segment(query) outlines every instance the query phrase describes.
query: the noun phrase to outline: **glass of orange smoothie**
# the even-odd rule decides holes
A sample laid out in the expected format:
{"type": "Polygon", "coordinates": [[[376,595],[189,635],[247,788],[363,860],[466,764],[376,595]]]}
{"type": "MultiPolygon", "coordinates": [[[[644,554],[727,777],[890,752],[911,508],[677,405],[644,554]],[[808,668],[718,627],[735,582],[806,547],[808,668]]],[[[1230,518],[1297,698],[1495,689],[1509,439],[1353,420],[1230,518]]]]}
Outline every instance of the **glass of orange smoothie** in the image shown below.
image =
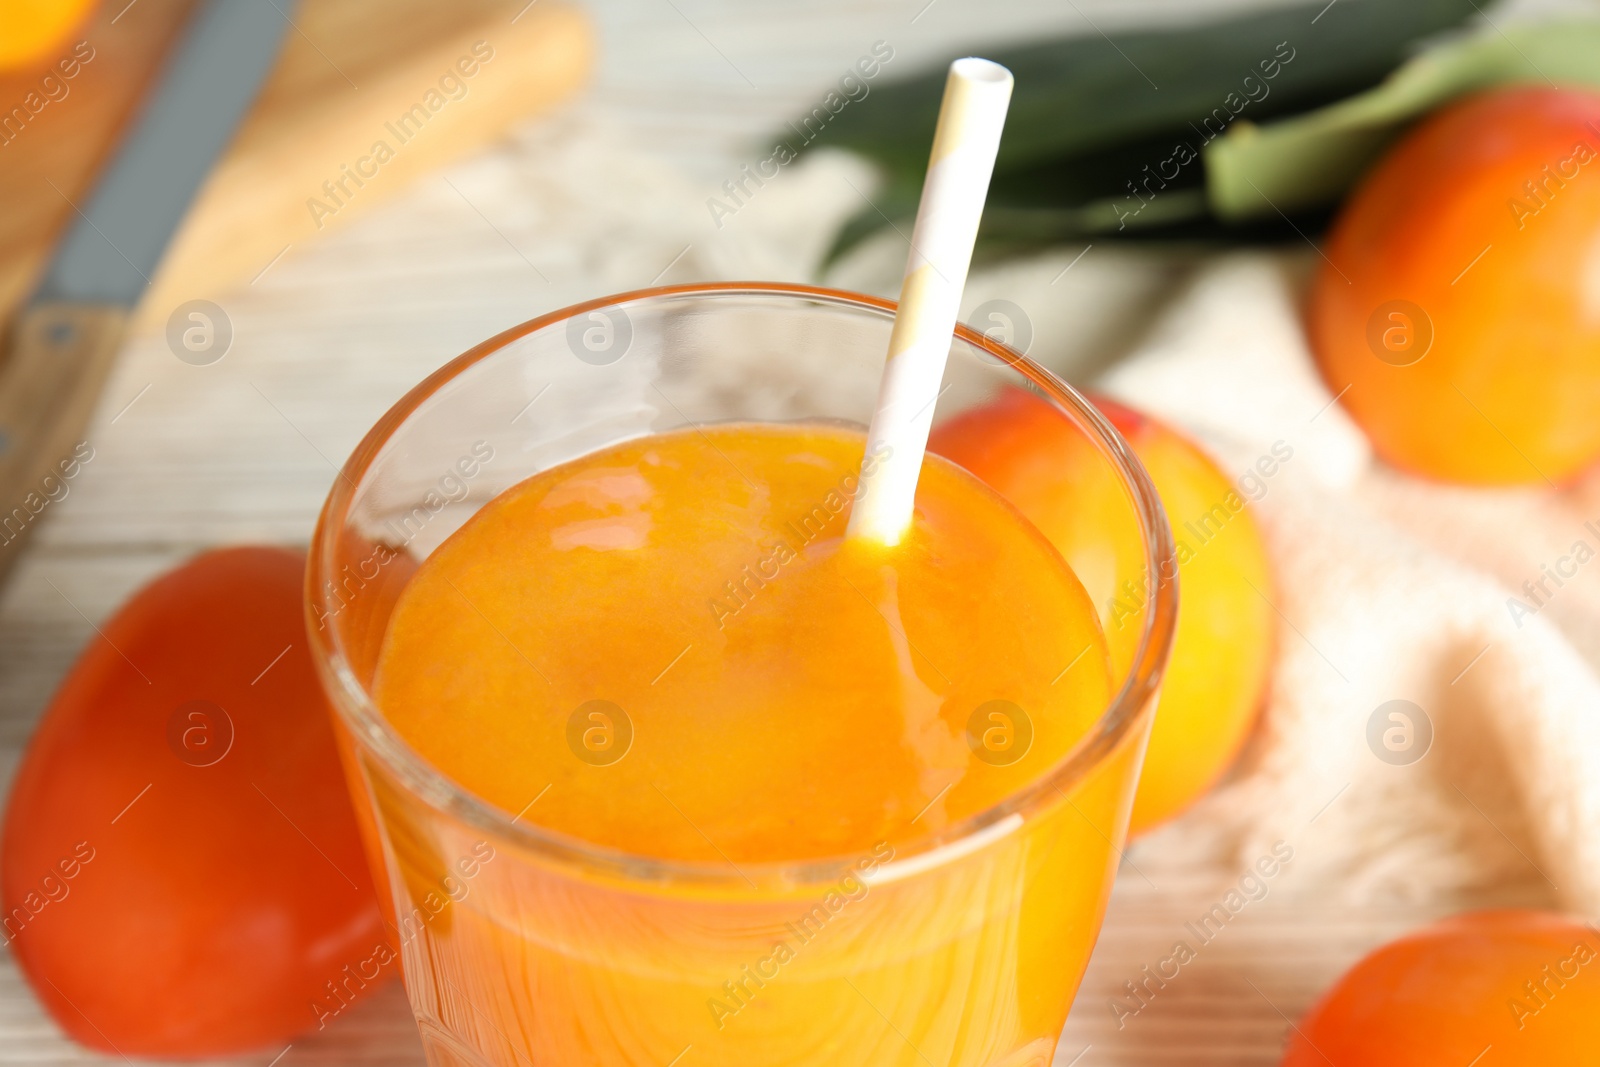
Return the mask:
{"type": "Polygon", "coordinates": [[[1091,950],[1116,870],[1176,608],[1171,536],[1152,485],[1112,427],[1071,388],[997,342],[958,327],[935,422],[1018,386],[1042,396],[1103,462],[1094,508],[1107,519],[1104,552],[1075,556],[1076,572],[1006,501],[961,468],[931,454],[924,462],[911,529],[893,548],[844,536],[852,505],[874,485],[865,440],[895,310],[888,301],[795,285],[740,284],[659,288],[580,305],[513,328],[451,362],[398,402],[357,447],[328,499],[313,545],[308,581],[308,621],[390,925],[391,942],[330,983],[323,1019],[361,982],[400,966],[431,1064],[1046,1067],[1091,950]],[[1132,588],[1150,605],[1131,665],[1105,641],[1112,602],[1132,588]]]}

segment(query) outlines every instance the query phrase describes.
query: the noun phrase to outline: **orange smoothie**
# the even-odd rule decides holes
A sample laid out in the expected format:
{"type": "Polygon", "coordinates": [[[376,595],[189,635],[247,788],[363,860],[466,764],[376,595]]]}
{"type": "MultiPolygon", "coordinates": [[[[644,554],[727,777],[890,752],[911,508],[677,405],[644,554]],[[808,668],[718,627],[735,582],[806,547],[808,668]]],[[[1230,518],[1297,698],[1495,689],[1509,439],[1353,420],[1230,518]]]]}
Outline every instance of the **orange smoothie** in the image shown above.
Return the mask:
{"type": "MultiPolygon", "coordinates": [[[[519,820],[602,850],[694,865],[725,877],[714,884],[663,879],[648,889],[524,856],[457,863],[471,843],[433,839],[419,815],[414,835],[400,834],[397,914],[422,917],[401,931],[409,978],[428,975],[423,1035],[478,1033],[476,1048],[434,1047],[435,1062],[513,1064],[820,1064],[1046,1065],[1098,926],[1127,813],[1141,736],[1028,821],[1008,815],[966,841],[964,855],[929,865],[923,842],[1037,783],[1089,734],[1115,690],[1106,645],[1093,605],[1057,551],[1005,501],[951,462],[927,456],[910,533],[893,549],[843,537],[863,462],[863,435],[831,424],[733,424],[630,440],[538,474],[494,498],[420,565],[390,616],[373,685],[378,707],[410,745],[448,777],[519,820]],[[777,864],[837,860],[839,875],[820,885],[772,876],[777,864]],[[450,898],[441,913],[423,905],[430,892],[450,898]]],[[[406,825],[406,799],[375,786],[385,821],[406,825]]]]}

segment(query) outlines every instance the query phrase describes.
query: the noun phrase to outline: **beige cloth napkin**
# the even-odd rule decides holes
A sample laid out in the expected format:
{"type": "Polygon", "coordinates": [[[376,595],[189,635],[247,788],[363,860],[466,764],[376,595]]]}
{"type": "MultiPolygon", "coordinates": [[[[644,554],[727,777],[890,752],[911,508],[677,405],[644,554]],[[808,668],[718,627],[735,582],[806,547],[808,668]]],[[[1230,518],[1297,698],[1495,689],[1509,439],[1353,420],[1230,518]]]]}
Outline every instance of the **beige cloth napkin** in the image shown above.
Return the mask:
{"type": "Polygon", "coordinates": [[[1309,840],[1295,854],[1302,881],[1351,904],[1387,897],[1437,899],[1509,885],[1568,910],[1600,916],[1600,560],[1578,564],[1578,541],[1600,554],[1600,472],[1572,489],[1480,490],[1430,483],[1395,471],[1378,460],[1315,372],[1300,321],[1306,257],[1237,253],[1202,264],[1132,356],[1106,373],[1099,387],[1193,432],[1229,471],[1242,473],[1280,440],[1294,451],[1252,507],[1267,536],[1278,582],[1272,604],[1281,619],[1273,681],[1257,735],[1231,779],[1133,853],[1167,863],[1238,866],[1282,840],[1309,840]],[[1572,573],[1559,587],[1543,567],[1572,573]]]}

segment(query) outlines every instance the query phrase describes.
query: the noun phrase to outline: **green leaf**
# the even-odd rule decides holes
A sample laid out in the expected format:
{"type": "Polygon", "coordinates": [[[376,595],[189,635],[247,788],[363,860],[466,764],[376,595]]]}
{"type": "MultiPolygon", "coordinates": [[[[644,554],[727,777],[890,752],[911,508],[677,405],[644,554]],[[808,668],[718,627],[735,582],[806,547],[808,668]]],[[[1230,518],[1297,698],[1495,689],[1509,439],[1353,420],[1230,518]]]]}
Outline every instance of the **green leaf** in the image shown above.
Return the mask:
{"type": "Polygon", "coordinates": [[[1600,21],[1579,21],[1508,27],[1503,33],[1490,29],[1468,39],[1442,44],[1406,63],[1376,88],[1309,114],[1264,126],[1242,121],[1206,147],[1207,200],[1217,217],[1230,221],[1273,216],[1336,202],[1413,120],[1453,98],[1492,87],[1526,83],[1578,87],[1600,87],[1600,21]]]}
{"type": "MultiPolygon", "coordinates": [[[[1048,239],[1206,217],[1206,199],[1186,192],[1206,187],[1199,154],[1206,140],[1239,115],[1259,121],[1305,112],[1375,85],[1403,60],[1419,39],[1462,22],[1477,11],[1473,0],[1340,0],[1331,6],[1317,2],[1180,28],[1075,37],[985,53],[1014,71],[1016,86],[988,202],[984,240],[994,235],[990,214],[1004,208],[1008,240],[1019,219],[1049,220],[1048,239]],[[1171,156],[1180,142],[1196,157],[1162,185],[1157,200],[1146,207],[1133,188],[1171,156]]],[[[791,148],[838,147],[857,151],[880,164],[887,183],[877,200],[846,227],[830,259],[882,226],[915,214],[948,65],[943,64],[904,81],[870,84],[868,95],[832,115],[820,108],[782,134],[791,148]]]]}

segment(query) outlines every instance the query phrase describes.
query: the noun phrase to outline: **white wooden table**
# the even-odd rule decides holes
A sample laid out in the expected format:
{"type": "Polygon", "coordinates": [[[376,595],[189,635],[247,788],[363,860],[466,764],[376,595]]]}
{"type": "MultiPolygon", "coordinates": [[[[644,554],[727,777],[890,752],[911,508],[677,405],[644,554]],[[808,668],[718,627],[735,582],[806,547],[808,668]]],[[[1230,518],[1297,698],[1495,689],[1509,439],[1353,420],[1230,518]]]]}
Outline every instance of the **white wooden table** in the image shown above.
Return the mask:
{"type": "MultiPolygon", "coordinates": [[[[296,247],[249,285],[213,295],[231,319],[236,339],[221,362],[201,368],[178,361],[155,330],[130,340],[88,435],[98,456],[46,518],[0,601],[0,784],[8,783],[38,715],[98,621],[148,577],[204,547],[241,541],[304,545],[338,464],[380,414],[414,382],[473,343],[544,311],[607,292],[690,278],[805,278],[831,223],[858,209],[860,193],[841,168],[789,171],[719,230],[704,203],[739,166],[771,151],[761,134],[813,102],[878,39],[895,47],[894,72],[950,50],[1057,28],[1077,32],[1194,9],[1194,3],[1115,0],[1061,4],[982,0],[607,0],[595,13],[604,30],[599,82],[580,104],[441,178],[424,180],[363,220],[314,247],[296,247]],[[831,208],[795,217],[795,201],[813,205],[829,182],[831,208]]],[[[1167,869],[1158,842],[1143,843],[1125,864],[1104,934],[1061,1046],[1058,1064],[1274,1065],[1286,1027],[1329,981],[1370,946],[1464,901],[1431,901],[1351,912],[1319,904],[1315,886],[1296,886],[1292,867],[1141,1012],[1118,1025],[1109,1002],[1228,888],[1214,873],[1167,869]]],[[[1027,307],[1037,327],[1036,354],[1072,374],[1116,356],[1185,262],[1185,255],[1098,250],[1051,287],[1043,284],[1079,252],[1068,248],[1025,266],[980,275],[968,303],[1003,293],[1027,307]]],[[[281,1064],[419,1064],[422,1059],[402,993],[394,984],[319,1036],[294,1043],[281,1064]]],[[[0,957],[0,1064],[63,1065],[101,1062],[63,1038],[38,1008],[9,957],[0,957]]],[[[893,292],[904,251],[891,243],[838,276],[849,284],[893,292]]],[[[1311,825],[1295,847],[1315,847],[1311,825]]],[[[526,0],[507,0],[508,20],[526,0]]]]}

